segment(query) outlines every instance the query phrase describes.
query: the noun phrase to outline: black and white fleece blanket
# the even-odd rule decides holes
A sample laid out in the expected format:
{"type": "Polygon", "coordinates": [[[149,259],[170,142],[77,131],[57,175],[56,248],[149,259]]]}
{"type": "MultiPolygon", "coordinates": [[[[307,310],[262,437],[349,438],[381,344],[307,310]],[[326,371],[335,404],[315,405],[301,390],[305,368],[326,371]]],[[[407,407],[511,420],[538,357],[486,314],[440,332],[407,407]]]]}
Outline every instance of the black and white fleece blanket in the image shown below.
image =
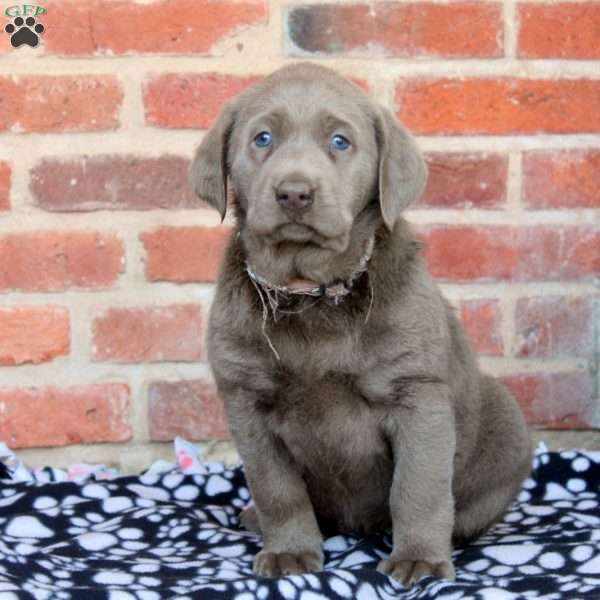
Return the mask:
{"type": "Polygon", "coordinates": [[[53,469],[29,470],[5,446],[0,448],[0,598],[150,600],[198,598],[248,600],[273,598],[291,600],[346,599],[457,599],[503,600],[527,598],[560,599],[600,598],[600,453],[574,451],[557,453],[538,448],[531,475],[503,521],[476,542],[453,551],[458,578],[453,582],[424,578],[410,591],[375,570],[376,563],[390,552],[390,537],[335,536],[324,541],[325,569],[318,573],[269,579],[254,577],[251,567],[253,556],[261,547],[260,538],[239,528],[238,513],[250,498],[242,469],[201,462],[193,446],[178,438],[175,445],[177,463],[157,462],[141,476],[121,476],[106,468],[77,465],[67,471],[53,469]]]}

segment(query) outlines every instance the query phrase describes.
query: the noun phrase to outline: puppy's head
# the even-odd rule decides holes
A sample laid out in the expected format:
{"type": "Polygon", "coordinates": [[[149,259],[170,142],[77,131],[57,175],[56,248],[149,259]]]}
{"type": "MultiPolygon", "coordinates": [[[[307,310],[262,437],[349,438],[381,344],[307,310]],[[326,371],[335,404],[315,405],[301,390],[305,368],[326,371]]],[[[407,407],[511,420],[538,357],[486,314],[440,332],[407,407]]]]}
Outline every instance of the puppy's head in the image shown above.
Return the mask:
{"type": "Polygon", "coordinates": [[[241,223],[245,245],[259,271],[269,269],[272,281],[284,285],[291,277],[298,276],[324,283],[342,276],[344,257],[372,233],[374,217],[392,230],[402,210],[420,195],[426,179],[425,165],[412,139],[387,110],[371,102],[362,90],[329,69],[314,64],[304,63],[285,67],[247,90],[228,104],[201,143],[192,166],[192,180],[196,193],[225,216],[229,181],[241,223]]]}

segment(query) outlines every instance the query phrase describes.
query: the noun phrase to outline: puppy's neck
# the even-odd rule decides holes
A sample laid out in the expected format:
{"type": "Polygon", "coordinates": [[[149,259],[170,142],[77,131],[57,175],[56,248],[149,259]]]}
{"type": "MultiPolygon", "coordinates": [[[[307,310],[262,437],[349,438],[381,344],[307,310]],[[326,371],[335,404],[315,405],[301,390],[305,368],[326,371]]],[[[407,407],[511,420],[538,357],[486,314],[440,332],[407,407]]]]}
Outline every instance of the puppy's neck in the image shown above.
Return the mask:
{"type": "Polygon", "coordinates": [[[325,285],[310,279],[299,277],[292,277],[286,285],[279,285],[270,281],[265,277],[258,274],[250,262],[246,260],[246,271],[259,293],[264,292],[270,300],[280,294],[287,300],[290,296],[301,295],[320,297],[325,297],[333,300],[336,305],[347,295],[351,292],[353,285],[360,275],[366,271],[373,252],[375,237],[371,236],[367,241],[363,252],[354,271],[345,279],[339,278],[325,285]]]}

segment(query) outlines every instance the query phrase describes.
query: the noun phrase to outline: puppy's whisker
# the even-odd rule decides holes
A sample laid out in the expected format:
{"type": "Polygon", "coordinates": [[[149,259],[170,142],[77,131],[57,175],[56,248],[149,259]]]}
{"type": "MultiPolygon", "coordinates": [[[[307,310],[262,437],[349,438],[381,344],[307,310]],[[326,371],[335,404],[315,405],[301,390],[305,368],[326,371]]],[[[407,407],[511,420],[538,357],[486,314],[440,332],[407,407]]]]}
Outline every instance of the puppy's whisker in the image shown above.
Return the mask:
{"type": "MultiPolygon", "coordinates": [[[[266,327],[268,316],[268,308],[262,295],[262,291],[254,280],[250,279],[254,286],[260,299],[263,308],[262,313],[262,334],[266,339],[270,348],[274,354],[277,360],[280,361],[280,356],[273,344],[269,336],[266,331],[266,327]]],[[[270,305],[272,301],[271,297],[267,293],[270,305]]],[[[271,306],[272,310],[273,310],[272,304],[271,306]]]]}
{"type": "Polygon", "coordinates": [[[277,312],[279,303],[278,294],[277,290],[263,289],[267,297],[273,318],[274,322],[277,322],[277,312]]]}
{"type": "Polygon", "coordinates": [[[370,293],[370,301],[364,324],[367,324],[368,320],[369,320],[372,308],[374,301],[374,289],[372,284],[371,277],[367,274],[370,293]]]}

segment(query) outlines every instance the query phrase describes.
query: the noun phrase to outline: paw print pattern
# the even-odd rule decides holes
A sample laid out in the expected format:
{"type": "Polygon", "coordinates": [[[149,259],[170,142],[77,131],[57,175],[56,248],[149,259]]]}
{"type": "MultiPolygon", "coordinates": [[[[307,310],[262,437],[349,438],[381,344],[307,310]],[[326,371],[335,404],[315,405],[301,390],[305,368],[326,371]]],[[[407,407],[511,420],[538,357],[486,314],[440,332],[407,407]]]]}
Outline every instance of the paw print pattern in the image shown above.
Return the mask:
{"type": "Polygon", "coordinates": [[[114,599],[157,600],[161,598],[209,598],[213,600],[246,600],[327,598],[331,600],[390,600],[401,597],[414,600],[492,598],[565,599],[600,600],[600,554],[599,519],[600,453],[552,453],[544,451],[536,454],[534,470],[500,523],[474,542],[454,549],[453,559],[457,569],[456,582],[424,578],[408,594],[400,583],[376,571],[377,562],[389,555],[392,547],[391,535],[337,535],[324,540],[325,568],[320,572],[269,578],[253,576],[252,560],[262,545],[261,537],[237,527],[239,511],[236,501],[247,504],[249,495],[242,469],[201,463],[202,474],[184,474],[179,465],[139,477],[127,476],[108,482],[91,479],[86,482],[11,482],[0,477],[0,598],[27,596],[60,600],[114,599]]]}
{"type": "Polygon", "coordinates": [[[36,20],[31,16],[24,19],[21,17],[16,17],[12,23],[7,24],[4,29],[7,34],[11,35],[11,45],[16,48],[23,45],[28,45],[35,48],[39,42],[39,37],[44,31],[44,26],[40,23],[36,23],[36,20]]]}

